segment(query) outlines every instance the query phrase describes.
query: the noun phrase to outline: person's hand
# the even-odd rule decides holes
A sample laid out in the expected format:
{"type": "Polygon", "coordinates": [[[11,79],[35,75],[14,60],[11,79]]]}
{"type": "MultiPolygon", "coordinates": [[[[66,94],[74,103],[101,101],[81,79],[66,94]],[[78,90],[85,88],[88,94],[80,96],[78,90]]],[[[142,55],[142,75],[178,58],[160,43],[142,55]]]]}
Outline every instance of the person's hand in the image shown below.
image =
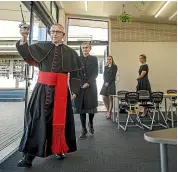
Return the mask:
{"type": "Polygon", "coordinates": [[[109,83],[105,83],[105,87],[108,87],[109,85],[109,83]]]}
{"type": "Polygon", "coordinates": [[[77,97],[76,94],[72,94],[71,96],[71,100],[73,100],[77,97]]]}
{"type": "Polygon", "coordinates": [[[85,83],[82,88],[86,89],[87,88],[89,87],[89,84],[87,83],[85,83]]]}
{"type": "Polygon", "coordinates": [[[20,28],[20,33],[22,37],[21,40],[23,42],[27,42],[27,40],[29,33],[30,25],[28,25],[26,24],[25,26],[21,25],[20,28]]]}

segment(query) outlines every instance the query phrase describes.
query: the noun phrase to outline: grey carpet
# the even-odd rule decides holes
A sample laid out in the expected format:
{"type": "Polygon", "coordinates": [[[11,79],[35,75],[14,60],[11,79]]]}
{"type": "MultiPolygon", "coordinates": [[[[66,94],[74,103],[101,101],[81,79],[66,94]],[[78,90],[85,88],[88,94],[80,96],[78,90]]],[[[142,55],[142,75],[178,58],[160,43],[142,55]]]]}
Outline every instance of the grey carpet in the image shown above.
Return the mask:
{"type": "MultiPolygon", "coordinates": [[[[95,136],[90,136],[85,140],[81,141],[77,140],[78,144],[78,151],[69,155],[64,161],[60,161],[56,160],[54,156],[49,157],[45,159],[37,158],[34,160],[33,167],[30,169],[17,168],[16,165],[21,156],[19,152],[14,153],[13,155],[0,165],[0,172],[61,172],[160,172],[160,162],[159,145],[146,142],[143,137],[144,132],[138,128],[129,128],[127,132],[122,131],[117,129],[117,125],[106,119],[103,113],[100,113],[95,116],[95,136]]],[[[170,172],[176,172],[177,163],[177,159],[176,155],[177,151],[175,146],[168,146],[169,158],[169,166],[170,172]]],[[[76,134],[78,138],[80,131],[80,125],[79,116],[75,114],[76,130],[76,134]]]]}

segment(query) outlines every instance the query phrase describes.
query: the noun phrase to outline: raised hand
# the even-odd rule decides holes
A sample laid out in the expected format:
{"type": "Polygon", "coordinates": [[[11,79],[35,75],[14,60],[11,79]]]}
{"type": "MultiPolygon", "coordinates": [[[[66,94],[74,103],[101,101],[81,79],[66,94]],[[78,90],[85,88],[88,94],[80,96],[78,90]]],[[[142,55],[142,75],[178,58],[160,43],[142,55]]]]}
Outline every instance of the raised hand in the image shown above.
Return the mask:
{"type": "Polygon", "coordinates": [[[30,25],[24,24],[26,25],[21,25],[20,28],[20,33],[22,36],[21,41],[23,42],[27,42],[28,34],[29,36],[30,25]]]}

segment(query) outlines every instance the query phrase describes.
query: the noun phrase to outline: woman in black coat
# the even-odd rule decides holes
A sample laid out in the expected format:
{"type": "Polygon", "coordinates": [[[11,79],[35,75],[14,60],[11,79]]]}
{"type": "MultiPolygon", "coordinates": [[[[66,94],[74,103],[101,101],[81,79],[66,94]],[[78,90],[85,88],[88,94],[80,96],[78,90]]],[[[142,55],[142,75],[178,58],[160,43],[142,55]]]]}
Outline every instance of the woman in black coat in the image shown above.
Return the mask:
{"type": "Polygon", "coordinates": [[[115,78],[116,80],[117,67],[114,62],[113,58],[111,55],[107,57],[107,65],[105,66],[104,73],[104,83],[101,90],[100,94],[103,95],[103,99],[105,106],[107,110],[107,113],[106,118],[109,119],[111,118],[112,109],[113,105],[113,100],[111,96],[109,95],[115,95],[116,93],[115,78]]]}
{"type": "Polygon", "coordinates": [[[98,75],[98,64],[97,57],[93,56],[90,55],[91,45],[89,42],[85,42],[82,44],[82,48],[83,56],[80,57],[80,60],[83,62],[84,66],[84,67],[81,74],[81,88],[79,94],[76,98],[74,102],[75,109],[76,111],[74,112],[80,114],[80,116],[82,127],[81,136],[80,134],[79,139],[84,139],[87,137],[86,118],[86,113],[90,114],[89,115],[89,123],[88,125],[90,134],[94,134],[93,122],[94,114],[97,113],[98,100],[97,95],[97,90],[96,79],[98,75]]]}

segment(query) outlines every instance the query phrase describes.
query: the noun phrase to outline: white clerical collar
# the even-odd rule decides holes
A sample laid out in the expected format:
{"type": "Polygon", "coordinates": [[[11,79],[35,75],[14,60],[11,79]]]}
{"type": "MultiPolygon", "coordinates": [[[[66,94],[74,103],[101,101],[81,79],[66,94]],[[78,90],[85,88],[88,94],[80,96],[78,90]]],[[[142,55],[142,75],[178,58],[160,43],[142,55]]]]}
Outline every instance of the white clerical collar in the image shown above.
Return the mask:
{"type": "Polygon", "coordinates": [[[89,55],[83,57],[87,57],[91,55],[89,54],[89,55]]]}
{"type": "Polygon", "coordinates": [[[52,42],[55,46],[58,46],[63,44],[63,42],[61,42],[58,44],[56,44],[52,42]]]}

